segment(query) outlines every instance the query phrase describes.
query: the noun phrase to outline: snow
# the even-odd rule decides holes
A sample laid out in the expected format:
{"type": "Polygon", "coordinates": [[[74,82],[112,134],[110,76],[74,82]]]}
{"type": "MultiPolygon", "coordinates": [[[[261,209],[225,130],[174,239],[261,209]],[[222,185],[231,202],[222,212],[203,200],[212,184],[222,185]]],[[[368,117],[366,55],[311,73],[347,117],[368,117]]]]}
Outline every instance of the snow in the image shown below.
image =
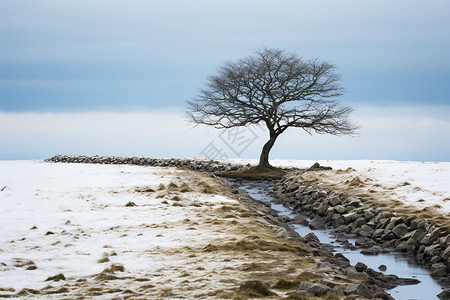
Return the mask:
{"type": "Polygon", "coordinates": [[[2,161],[0,165],[0,222],[0,288],[18,291],[24,288],[41,289],[49,285],[45,280],[62,272],[66,277],[80,277],[99,273],[111,263],[119,263],[124,265],[127,271],[134,274],[142,274],[183,264],[175,258],[169,259],[166,251],[184,247],[205,246],[213,240],[224,238],[225,234],[215,230],[212,238],[211,228],[185,229],[191,225],[186,220],[195,218],[198,211],[184,208],[195,202],[211,207],[226,204],[239,204],[236,200],[217,195],[199,195],[193,192],[184,194],[178,206],[169,205],[174,203],[170,198],[136,192],[136,187],[145,187],[157,190],[160,184],[166,185],[187,180],[181,171],[171,168],[160,168],[119,165],[57,164],[37,161],[2,161]],[[112,261],[107,264],[98,262],[105,257],[112,261]],[[129,202],[134,202],[137,206],[129,207],[124,206],[129,202]],[[34,263],[36,270],[25,269],[34,263]]]}

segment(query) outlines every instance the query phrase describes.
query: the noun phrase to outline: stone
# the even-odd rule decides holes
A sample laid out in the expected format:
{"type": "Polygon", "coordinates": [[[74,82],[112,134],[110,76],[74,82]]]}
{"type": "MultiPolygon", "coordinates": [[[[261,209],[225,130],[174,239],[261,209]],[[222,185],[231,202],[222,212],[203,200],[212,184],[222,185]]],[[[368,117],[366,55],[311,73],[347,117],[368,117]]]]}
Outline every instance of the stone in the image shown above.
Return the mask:
{"type": "Polygon", "coordinates": [[[387,266],[382,264],[382,266],[381,264],[378,268],[379,270],[384,272],[385,271],[387,270],[387,266]]]}
{"type": "Polygon", "coordinates": [[[341,205],[336,205],[334,208],[335,211],[340,214],[344,214],[346,211],[345,207],[341,205]]]}
{"type": "Polygon", "coordinates": [[[447,291],[444,291],[437,295],[437,297],[441,300],[449,300],[450,298],[450,290],[445,290],[447,291]]]}
{"type": "Polygon", "coordinates": [[[411,221],[410,225],[409,225],[411,230],[416,230],[414,229],[420,228],[418,226],[421,220],[419,219],[415,218],[412,220],[411,221]]]}
{"type": "Polygon", "coordinates": [[[328,197],[328,203],[332,206],[336,206],[341,203],[341,199],[336,195],[332,195],[334,196],[328,197]]]}
{"type": "Polygon", "coordinates": [[[366,211],[365,209],[364,216],[366,221],[372,220],[375,216],[375,215],[372,209],[367,209],[366,211]]]}
{"type": "Polygon", "coordinates": [[[307,292],[315,296],[320,296],[324,295],[328,292],[332,290],[331,288],[326,285],[319,283],[305,282],[301,282],[298,288],[298,290],[302,290],[307,292]]]}
{"type": "Polygon", "coordinates": [[[361,227],[361,231],[366,233],[368,234],[372,234],[374,231],[370,226],[366,225],[362,225],[361,227]]]}
{"type": "Polygon", "coordinates": [[[411,238],[417,241],[421,241],[424,238],[426,233],[425,229],[421,228],[417,228],[413,235],[412,234],[411,238]]]}
{"type": "Polygon", "coordinates": [[[372,293],[369,289],[365,283],[359,283],[355,284],[352,284],[348,286],[345,290],[345,294],[348,295],[356,294],[366,298],[371,299],[373,298],[373,294],[372,293]]]}
{"type": "Polygon", "coordinates": [[[319,243],[320,243],[320,241],[318,237],[313,233],[311,232],[312,233],[308,233],[305,237],[304,235],[304,239],[308,242],[312,242],[313,241],[319,243]]]}
{"type": "Polygon", "coordinates": [[[374,246],[375,244],[376,243],[372,240],[368,238],[360,238],[355,241],[355,246],[357,246],[361,248],[369,248],[374,246]]]}
{"type": "Polygon", "coordinates": [[[408,243],[406,241],[402,241],[404,242],[400,242],[395,248],[395,251],[398,252],[407,252],[408,250],[408,243]]]}
{"type": "Polygon", "coordinates": [[[349,201],[349,206],[352,206],[356,208],[361,206],[361,204],[362,204],[360,200],[356,198],[350,198],[349,201]]]}
{"type": "Polygon", "coordinates": [[[447,273],[447,265],[441,262],[439,263],[435,263],[431,265],[431,274],[434,276],[445,276],[447,273]]]}
{"type": "Polygon", "coordinates": [[[305,219],[301,217],[298,216],[294,218],[291,221],[292,224],[298,224],[304,226],[308,226],[309,224],[309,222],[305,219]]]}
{"type": "Polygon", "coordinates": [[[60,274],[53,276],[49,277],[44,281],[55,281],[66,280],[65,276],[61,273],[60,274]]]}
{"type": "Polygon", "coordinates": [[[436,256],[440,254],[440,245],[438,244],[434,245],[433,245],[426,247],[425,247],[424,251],[424,255],[428,257],[431,257],[436,256]]]}
{"type": "Polygon", "coordinates": [[[432,230],[431,230],[429,234],[426,234],[424,240],[423,238],[422,243],[426,245],[430,245],[434,243],[439,237],[441,233],[441,229],[440,228],[436,228],[432,230]]]}
{"type": "Polygon", "coordinates": [[[369,275],[364,272],[361,272],[357,271],[355,267],[349,266],[345,271],[345,275],[350,279],[361,281],[365,281],[369,279],[369,275]]]}
{"type": "Polygon", "coordinates": [[[381,253],[382,252],[380,247],[376,246],[373,247],[365,249],[362,249],[360,252],[361,254],[366,255],[377,255],[381,253]]]}
{"type": "Polygon", "coordinates": [[[348,233],[352,230],[351,229],[349,226],[345,225],[341,225],[334,229],[335,232],[340,233],[348,233]]]}
{"type": "Polygon", "coordinates": [[[367,265],[363,264],[365,263],[359,262],[355,265],[355,269],[359,272],[363,272],[367,269],[367,265]]]}
{"type": "Polygon", "coordinates": [[[450,257],[450,246],[449,246],[442,252],[441,257],[444,261],[447,261],[450,257]]]}
{"type": "Polygon", "coordinates": [[[266,297],[276,295],[276,294],[269,290],[267,286],[260,281],[256,280],[250,280],[240,285],[239,292],[249,293],[253,296],[266,297]]]}
{"type": "Polygon", "coordinates": [[[276,236],[277,238],[286,239],[289,237],[289,233],[288,232],[285,228],[281,227],[276,231],[276,236]]]}
{"type": "Polygon", "coordinates": [[[311,223],[307,226],[312,230],[324,230],[326,228],[324,224],[320,222],[313,222],[315,223],[311,223]]]}
{"type": "Polygon", "coordinates": [[[408,231],[408,226],[406,224],[402,223],[401,223],[397,225],[392,229],[392,231],[397,237],[398,238],[402,238],[408,231]]]}
{"type": "Polygon", "coordinates": [[[356,212],[349,212],[351,213],[344,214],[343,217],[345,221],[347,224],[359,218],[361,216],[356,212]]]}
{"type": "Polygon", "coordinates": [[[361,226],[366,225],[367,227],[365,219],[361,217],[361,218],[356,219],[353,225],[353,226],[355,229],[358,228],[363,227],[361,226]]]}

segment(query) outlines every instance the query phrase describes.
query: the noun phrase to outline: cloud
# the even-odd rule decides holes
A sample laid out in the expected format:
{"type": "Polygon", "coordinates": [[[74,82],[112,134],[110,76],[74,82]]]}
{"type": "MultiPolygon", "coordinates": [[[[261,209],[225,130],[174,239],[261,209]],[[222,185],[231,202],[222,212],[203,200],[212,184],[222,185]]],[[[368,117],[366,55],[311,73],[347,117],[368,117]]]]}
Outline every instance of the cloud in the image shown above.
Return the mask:
{"type": "MultiPolygon", "coordinates": [[[[244,158],[258,158],[262,146],[266,139],[266,132],[262,129],[252,128],[255,137],[245,150],[235,152],[219,136],[222,131],[199,126],[194,128],[184,118],[180,111],[155,111],[151,112],[128,113],[104,112],[72,113],[0,113],[0,134],[2,141],[0,152],[0,159],[29,159],[49,157],[56,154],[73,154],[163,157],[200,157],[204,149],[211,143],[229,157],[236,157],[237,152],[244,158]]],[[[354,114],[355,121],[362,125],[359,137],[338,137],[327,135],[309,135],[299,129],[290,129],[283,134],[276,143],[271,153],[271,158],[292,159],[384,159],[430,161],[450,161],[449,149],[450,123],[447,116],[450,115],[450,107],[424,107],[415,108],[403,107],[361,107],[354,114]]]]}

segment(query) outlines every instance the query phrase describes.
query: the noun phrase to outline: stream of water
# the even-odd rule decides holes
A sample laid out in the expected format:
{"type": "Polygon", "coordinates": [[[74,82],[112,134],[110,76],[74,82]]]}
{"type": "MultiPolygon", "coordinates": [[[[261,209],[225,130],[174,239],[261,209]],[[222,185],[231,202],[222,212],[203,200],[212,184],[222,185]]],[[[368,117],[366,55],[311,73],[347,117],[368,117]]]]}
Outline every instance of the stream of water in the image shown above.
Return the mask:
{"type": "MultiPolygon", "coordinates": [[[[376,255],[364,255],[360,253],[360,249],[352,250],[348,249],[338,242],[330,229],[320,230],[311,230],[308,226],[304,226],[297,224],[293,224],[292,228],[302,236],[312,232],[318,237],[321,243],[329,244],[333,246],[335,252],[342,253],[354,265],[358,262],[362,262],[372,269],[377,270],[380,265],[384,265],[388,268],[382,273],[389,274],[394,274],[402,278],[414,278],[420,280],[419,284],[415,285],[399,286],[393,289],[387,291],[397,300],[423,300],[438,299],[437,296],[442,290],[441,286],[430,276],[430,272],[423,267],[413,262],[414,261],[405,254],[395,252],[376,255]]],[[[286,215],[293,219],[296,215],[292,210],[282,205],[274,203],[274,199],[271,194],[273,186],[270,182],[258,182],[247,180],[241,180],[237,181],[229,181],[235,186],[246,191],[253,198],[258,201],[270,203],[272,208],[277,211],[280,215],[286,215]]],[[[348,240],[353,245],[354,241],[348,240]]]]}

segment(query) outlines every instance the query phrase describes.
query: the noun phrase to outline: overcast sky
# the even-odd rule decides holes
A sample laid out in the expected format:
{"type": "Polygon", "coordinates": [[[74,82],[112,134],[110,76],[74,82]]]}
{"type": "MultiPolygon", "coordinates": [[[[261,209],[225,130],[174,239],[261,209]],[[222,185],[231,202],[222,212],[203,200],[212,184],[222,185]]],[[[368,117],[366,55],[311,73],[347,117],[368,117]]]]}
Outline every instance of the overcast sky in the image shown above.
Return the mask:
{"type": "MultiPolygon", "coordinates": [[[[162,1],[75,0],[19,1],[0,0],[0,132],[1,136],[0,159],[25,159],[46,157],[58,153],[163,156],[199,156],[205,144],[214,141],[226,150],[228,145],[220,144],[219,132],[200,128],[191,129],[182,116],[186,100],[195,96],[207,77],[223,62],[251,54],[255,49],[266,46],[285,49],[307,58],[316,56],[336,64],[343,77],[342,83],[347,92],[340,102],[356,108],[354,117],[362,126],[359,138],[311,137],[298,130],[292,130],[275,145],[272,158],[311,159],[379,159],[450,161],[450,54],[450,4],[448,0],[437,1],[333,0],[305,1],[295,0],[263,1],[166,0],[162,1]]],[[[238,156],[256,157],[265,138],[264,132],[259,132],[257,140],[238,156]]],[[[237,156],[229,150],[228,156],[237,156]]]]}

